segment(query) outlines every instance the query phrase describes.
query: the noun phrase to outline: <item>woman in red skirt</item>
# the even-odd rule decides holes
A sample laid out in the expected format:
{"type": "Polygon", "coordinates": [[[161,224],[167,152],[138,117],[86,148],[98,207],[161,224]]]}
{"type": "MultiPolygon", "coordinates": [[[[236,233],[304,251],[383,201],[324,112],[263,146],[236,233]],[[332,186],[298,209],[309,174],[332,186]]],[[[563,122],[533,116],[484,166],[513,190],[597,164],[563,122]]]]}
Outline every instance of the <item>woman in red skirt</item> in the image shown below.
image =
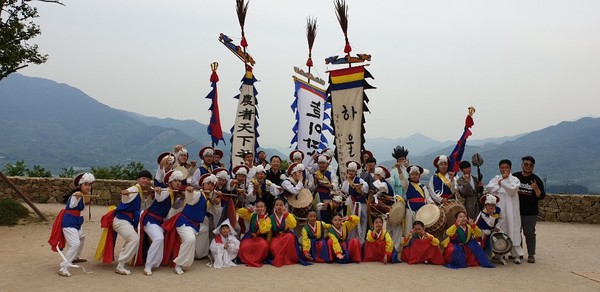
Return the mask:
{"type": "Polygon", "coordinates": [[[391,263],[398,263],[399,262],[398,254],[394,247],[394,244],[390,235],[387,231],[383,229],[383,219],[377,216],[374,220],[374,229],[368,231],[365,242],[363,246],[363,253],[362,262],[383,262],[384,264],[391,263]]]}
{"type": "Polygon", "coordinates": [[[269,248],[268,242],[266,238],[271,226],[266,210],[264,202],[261,201],[257,202],[253,211],[244,208],[238,209],[238,215],[242,218],[250,222],[249,227],[242,239],[240,244],[239,257],[242,262],[248,266],[255,267],[261,267],[267,257],[269,248]]]}
{"type": "Polygon", "coordinates": [[[286,210],[284,199],[280,198],[276,198],[274,205],[274,213],[269,217],[271,228],[269,236],[269,248],[272,258],[269,262],[274,266],[279,267],[292,264],[300,263],[303,265],[311,265],[301,256],[298,240],[293,231],[297,223],[295,216],[286,210]]]}
{"type": "Polygon", "coordinates": [[[444,261],[439,245],[440,243],[438,239],[425,231],[423,222],[419,221],[415,221],[413,224],[413,228],[407,236],[403,238],[402,245],[404,246],[401,257],[403,261],[409,264],[428,263],[438,265],[442,265],[444,261]]]}

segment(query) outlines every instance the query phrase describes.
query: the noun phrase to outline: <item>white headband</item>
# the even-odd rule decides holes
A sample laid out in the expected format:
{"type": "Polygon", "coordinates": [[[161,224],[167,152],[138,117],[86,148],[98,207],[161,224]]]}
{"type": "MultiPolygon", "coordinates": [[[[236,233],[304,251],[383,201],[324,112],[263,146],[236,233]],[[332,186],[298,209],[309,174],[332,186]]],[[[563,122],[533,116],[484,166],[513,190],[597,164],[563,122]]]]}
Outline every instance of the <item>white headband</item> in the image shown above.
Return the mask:
{"type": "Polygon", "coordinates": [[[227,171],[226,170],[222,170],[216,173],[216,177],[219,179],[226,179],[230,178],[227,176],[229,176],[227,171]]]}
{"type": "Polygon", "coordinates": [[[329,163],[329,161],[326,155],[319,155],[318,160],[318,162],[322,162],[329,163]]]}
{"type": "Polygon", "coordinates": [[[215,175],[211,174],[211,175],[205,178],[202,182],[202,184],[208,183],[213,182],[211,183],[216,183],[217,181],[217,177],[215,175]]]}
{"type": "Polygon", "coordinates": [[[448,157],[444,155],[440,155],[438,159],[438,164],[442,162],[444,162],[448,163],[448,157]]]}
{"type": "Polygon", "coordinates": [[[265,170],[263,166],[261,165],[256,165],[258,166],[254,167],[256,173],[260,173],[259,172],[265,173],[265,170]]]}
{"type": "Polygon", "coordinates": [[[352,162],[348,164],[347,169],[348,170],[352,170],[357,171],[358,165],[354,162],[352,162]]]}
{"type": "Polygon", "coordinates": [[[79,181],[79,185],[83,184],[84,183],[93,183],[95,181],[95,177],[90,173],[84,173],[79,181]]]}
{"type": "Polygon", "coordinates": [[[294,173],[298,171],[303,171],[305,169],[303,164],[298,164],[293,168],[291,173],[294,173]]]}
{"type": "Polygon", "coordinates": [[[180,171],[176,170],[170,175],[168,183],[169,181],[169,183],[173,181],[174,180],[180,180],[180,181],[184,179],[183,173],[180,171]]]}
{"type": "Polygon", "coordinates": [[[300,152],[294,152],[293,157],[292,155],[293,159],[301,159],[302,157],[302,153],[300,152]]]}
{"type": "Polygon", "coordinates": [[[241,175],[247,175],[248,171],[247,173],[246,168],[242,167],[240,167],[235,174],[238,175],[238,174],[241,175]]]}
{"type": "Polygon", "coordinates": [[[203,153],[202,157],[206,156],[210,156],[208,155],[213,156],[214,154],[214,150],[209,148],[210,149],[206,149],[203,153]]]}
{"type": "Polygon", "coordinates": [[[385,173],[383,169],[384,168],[378,167],[377,166],[374,170],[374,174],[376,175],[380,175],[384,177],[385,177],[385,173]]]}
{"type": "Polygon", "coordinates": [[[488,205],[486,204],[491,204],[495,205],[497,204],[497,200],[495,196],[493,195],[488,195],[490,194],[486,195],[485,204],[488,205]]]}

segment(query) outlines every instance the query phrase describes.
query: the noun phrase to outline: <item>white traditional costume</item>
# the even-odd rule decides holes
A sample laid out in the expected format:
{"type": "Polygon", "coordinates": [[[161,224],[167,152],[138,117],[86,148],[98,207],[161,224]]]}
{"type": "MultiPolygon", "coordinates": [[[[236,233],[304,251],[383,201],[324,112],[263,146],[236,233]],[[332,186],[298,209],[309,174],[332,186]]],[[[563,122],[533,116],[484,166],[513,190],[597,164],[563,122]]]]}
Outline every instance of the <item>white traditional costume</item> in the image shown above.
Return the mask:
{"type": "Polygon", "coordinates": [[[486,187],[488,193],[498,196],[500,200],[497,205],[502,211],[505,221],[500,227],[501,231],[506,234],[511,238],[513,245],[513,249],[511,253],[514,257],[523,256],[523,251],[521,245],[521,237],[520,233],[521,227],[521,222],[519,200],[518,192],[520,184],[520,180],[510,174],[507,178],[502,181],[500,185],[498,183],[502,178],[501,174],[496,176],[490,180],[486,187]]]}
{"type": "Polygon", "coordinates": [[[213,267],[216,268],[233,267],[237,265],[234,262],[234,261],[238,254],[240,242],[236,237],[236,233],[232,227],[230,223],[229,218],[223,222],[216,228],[213,231],[215,238],[211,242],[210,246],[210,250],[214,260],[213,267]],[[229,226],[230,232],[228,236],[223,236],[220,231],[223,226],[229,226]],[[224,246],[227,245],[227,248],[224,246]]]}

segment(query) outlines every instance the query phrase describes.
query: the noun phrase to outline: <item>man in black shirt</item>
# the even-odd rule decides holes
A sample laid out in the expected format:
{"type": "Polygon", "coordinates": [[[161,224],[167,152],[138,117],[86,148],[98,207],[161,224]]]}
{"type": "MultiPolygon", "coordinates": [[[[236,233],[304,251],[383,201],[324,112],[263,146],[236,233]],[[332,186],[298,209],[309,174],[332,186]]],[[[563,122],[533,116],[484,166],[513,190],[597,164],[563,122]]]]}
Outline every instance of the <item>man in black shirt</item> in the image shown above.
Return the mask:
{"type": "Polygon", "coordinates": [[[271,168],[266,171],[268,181],[269,180],[280,187],[282,180],[280,176],[286,172],[280,170],[281,160],[280,156],[275,155],[270,158],[270,167],[271,168]]]}
{"type": "Polygon", "coordinates": [[[544,199],[546,194],[545,193],[543,181],[538,176],[533,173],[535,163],[535,159],[531,156],[526,156],[522,158],[522,171],[512,174],[521,181],[518,193],[519,197],[521,220],[522,229],[525,236],[528,254],[528,263],[535,263],[535,257],[536,239],[535,228],[539,211],[538,206],[538,201],[544,199]]]}

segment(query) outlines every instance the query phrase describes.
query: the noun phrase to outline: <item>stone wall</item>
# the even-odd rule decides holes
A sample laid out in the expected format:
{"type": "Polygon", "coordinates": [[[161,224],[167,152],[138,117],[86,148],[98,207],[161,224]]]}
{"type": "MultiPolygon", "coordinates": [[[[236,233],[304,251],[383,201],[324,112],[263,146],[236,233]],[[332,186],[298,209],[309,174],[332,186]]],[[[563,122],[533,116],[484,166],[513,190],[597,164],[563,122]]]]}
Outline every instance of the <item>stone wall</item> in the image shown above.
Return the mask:
{"type": "MultiPolygon", "coordinates": [[[[62,202],[64,196],[70,193],[74,188],[73,184],[73,179],[69,178],[40,178],[18,177],[8,177],[19,189],[35,203],[49,203],[62,202]]],[[[93,185],[93,194],[101,197],[92,197],[92,204],[97,205],[114,205],[119,203],[120,199],[120,191],[134,185],[136,181],[116,180],[100,180],[95,181],[93,185]]],[[[10,188],[6,182],[0,179],[0,198],[7,197],[18,199],[20,198],[12,188],[10,188]]]]}
{"type": "Polygon", "coordinates": [[[570,222],[585,223],[600,224],[600,196],[596,195],[563,195],[547,194],[546,198],[540,202],[540,209],[539,218],[544,221],[561,222],[570,222]]]}
{"type": "MultiPolygon", "coordinates": [[[[600,224],[600,196],[588,195],[562,195],[548,194],[546,198],[540,202],[540,212],[539,216],[541,220],[556,222],[570,222],[600,224]]],[[[39,203],[49,203],[62,202],[63,196],[73,190],[72,179],[68,178],[40,178],[18,177],[8,177],[26,195],[34,202],[39,203]]],[[[92,204],[97,205],[117,205],[120,199],[119,195],[120,191],[134,185],[136,181],[112,180],[95,180],[93,188],[93,194],[101,196],[92,198],[92,204]]],[[[19,200],[18,196],[4,181],[0,180],[0,198],[5,197],[10,197],[19,200]]]]}

